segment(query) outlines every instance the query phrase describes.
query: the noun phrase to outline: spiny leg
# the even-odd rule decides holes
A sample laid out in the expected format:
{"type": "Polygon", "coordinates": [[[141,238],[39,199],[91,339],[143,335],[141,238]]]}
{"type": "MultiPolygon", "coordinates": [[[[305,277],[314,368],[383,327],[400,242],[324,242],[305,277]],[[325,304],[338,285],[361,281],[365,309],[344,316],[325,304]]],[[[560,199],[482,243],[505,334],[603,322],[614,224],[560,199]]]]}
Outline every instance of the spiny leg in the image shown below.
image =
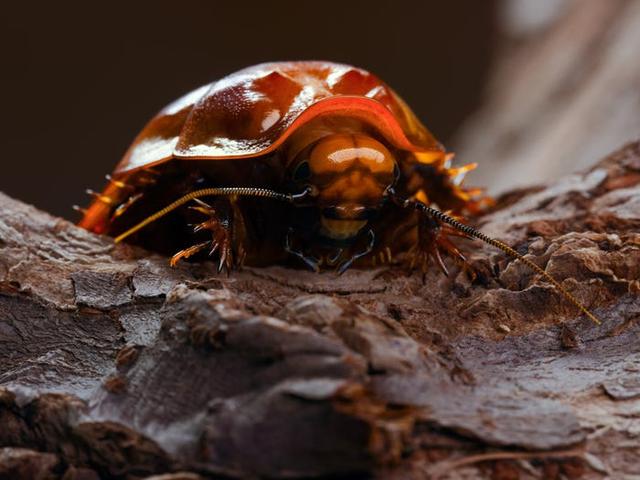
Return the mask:
{"type": "Polygon", "coordinates": [[[110,231],[114,222],[142,198],[144,188],[155,183],[156,179],[150,177],[153,173],[144,171],[131,175],[126,174],[115,178],[110,175],[104,176],[108,182],[102,192],[96,192],[87,188],[86,193],[95,199],[88,208],[83,208],[73,205],[74,209],[82,214],[83,218],[77,224],[97,233],[106,233],[110,231]]]}
{"type": "Polygon", "coordinates": [[[229,273],[235,265],[235,259],[244,257],[244,253],[237,257],[234,255],[233,246],[233,231],[232,226],[234,222],[234,213],[241,215],[239,211],[235,212],[233,208],[225,208],[220,201],[217,208],[210,205],[199,199],[193,199],[197,203],[191,209],[208,217],[206,220],[194,226],[194,234],[206,230],[210,232],[212,237],[211,239],[187,248],[176,253],[172,258],[170,263],[173,267],[178,261],[189,257],[209,247],[208,254],[211,256],[217,253],[219,258],[218,265],[218,272],[222,271],[224,267],[229,273]]]}
{"type": "Polygon", "coordinates": [[[439,267],[444,274],[448,277],[449,273],[441,253],[445,253],[461,264],[466,271],[473,272],[465,256],[459,249],[449,238],[449,236],[465,236],[445,226],[426,212],[418,211],[417,238],[416,244],[410,249],[408,258],[411,271],[418,267],[422,274],[423,281],[425,281],[429,264],[433,260],[439,267]]]}
{"type": "Polygon", "coordinates": [[[111,216],[111,220],[112,222],[117,218],[123,215],[129,208],[140,200],[144,195],[142,192],[139,192],[130,196],[122,203],[115,208],[111,216]]]}
{"type": "Polygon", "coordinates": [[[206,248],[210,245],[211,241],[205,241],[182,250],[173,255],[170,261],[170,266],[175,267],[180,260],[188,258],[206,248]]]}
{"type": "Polygon", "coordinates": [[[402,208],[411,209],[422,214],[426,214],[434,221],[438,221],[440,226],[449,226],[458,231],[464,236],[474,239],[478,239],[502,251],[512,258],[519,260],[548,281],[570,302],[574,305],[594,323],[600,325],[601,321],[585,306],[575,297],[558,281],[541,267],[529,259],[519,253],[514,249],[505,243],[489,236],[474,228],[461,222],[456,218],[431,206],[416,198],[404,198],[398,195],[392,187],[387,190],[389,198],[398,206],[402,208]]]}

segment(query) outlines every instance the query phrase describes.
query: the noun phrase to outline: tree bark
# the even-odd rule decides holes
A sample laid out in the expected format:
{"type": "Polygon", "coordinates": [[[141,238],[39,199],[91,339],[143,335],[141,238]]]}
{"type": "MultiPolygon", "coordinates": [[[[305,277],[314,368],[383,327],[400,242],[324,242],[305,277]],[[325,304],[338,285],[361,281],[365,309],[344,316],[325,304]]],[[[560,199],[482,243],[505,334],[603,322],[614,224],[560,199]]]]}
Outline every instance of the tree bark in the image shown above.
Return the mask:
{"type": "Polygon", "coordinates": [[[637,48],[640,43],[640,2],[624,0],[574,0],[535,2],[524,0],[507,0],[503,5],[510,14],[505,14],[503,24],[504,32],[492,71],[483,106],[465,123],[451,144],[463,162],[477,162],[482,166],[469,177],[469,182],[488,187],[493,192],[544,182],[592,165],[605,155],[626,142],[638,139],[640,135],[640,65],[637,59],[637,48]],[[526,22],[538,17],[547,19],[534,27],[526,22]],[[547,11],[554,3],[557,7],[554,15],[547,11]]]}
{"type": "Polygon", "coordinates": [[[484,245],[466,241],[464,247],[479,276],[473,282],[461,271],[447,278],[433,268],[424,282],[397,266],[376,270],[352,270],[341,276],[271,267],[218,276],[208,263],[168,267],[167,259],[93,234],[0,194],[0,478],[50,479],[141,478],[170,473],[164,479],[354,476],[399,479],[448,478],[615,478],[640,473],[640,326],[640,145],[634,142],[587,170],[539,187],[501,197],[495,210],[477,220],[484,233],[503,239],[558,279],[602,320],[602,326],[593,325],[551,287],[521,264],[484,245]]]}

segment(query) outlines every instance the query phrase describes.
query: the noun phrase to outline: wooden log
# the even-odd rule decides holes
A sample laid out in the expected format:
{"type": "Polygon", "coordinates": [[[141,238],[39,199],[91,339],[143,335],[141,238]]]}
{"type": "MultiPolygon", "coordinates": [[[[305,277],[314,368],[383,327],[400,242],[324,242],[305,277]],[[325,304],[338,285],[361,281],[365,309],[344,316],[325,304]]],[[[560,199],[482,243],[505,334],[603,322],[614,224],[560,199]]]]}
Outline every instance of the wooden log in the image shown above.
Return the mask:
{"type": "Polygon", "coordinates": [[[219,276],[208,263],[168,267],[167,259],[93,234],[0,194],[0,478],[85,479],[297,478],[326,476],[403,479],[448,478],[552,478],[615,478],[640,473],[640,381],[640,325],[640,144],[628,145],[589,170],[501,198],[496,209],[478,220],[480,229],[505,241],[552,274],[597,314],[604,324],[596,326],[583,317],[547,283],[490,247],[467,241],[463,246],[479,275],[474,282],[452,265],[449,279],[433,268],[425,283],[399,266],[376,270],[352,270],[340,277],[272,266],[219,276]]]}
{"type": "Polygon", "coordinates": [[[637,60],[637,47],[640,43],[640,3],[626,0],[575,0],[532,2],[524,0],[509,0],[503,3],[505,10],[503,32],[482,107],[464,125],[453,140],[451,146],[463,163],[478,162],[481,167],[468,178],[470,183],[488,187],[493,192],[502,192],[515,187],[541,183],[592,165],[615,148],[640,137],[640,64],[637,60]],[[541,21],[533,25],[524,21],[539,17],[541,21]]]}

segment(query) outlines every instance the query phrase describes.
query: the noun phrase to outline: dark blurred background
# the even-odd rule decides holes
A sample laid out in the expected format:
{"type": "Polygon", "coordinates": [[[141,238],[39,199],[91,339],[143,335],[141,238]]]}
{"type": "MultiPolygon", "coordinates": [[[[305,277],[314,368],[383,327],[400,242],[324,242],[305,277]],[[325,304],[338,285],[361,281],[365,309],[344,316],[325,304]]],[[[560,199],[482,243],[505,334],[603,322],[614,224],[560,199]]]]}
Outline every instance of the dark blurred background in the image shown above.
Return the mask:
{"type": "Polygon", "coordinates": [[[104,175],[113,168],[137,132],[157,110],[189,90],[251,64],[266,61],[298,59],[325,59],[354,64],[375,72],[398,91],[439,139],[446,143],[457,127],[479,104],[495,46],[496,2],[492,0],[420,1],[336,1],[310,2],[297,0],[275,2],[165,1],[143,2],[101,2],[12,2],[3,4],[0,37],[3,62],[2,78],[3,104],[3,154],[0,190],[56,214],[75,220],[71,205],[88,203],[84,188],[101,189],[104,175]]]}

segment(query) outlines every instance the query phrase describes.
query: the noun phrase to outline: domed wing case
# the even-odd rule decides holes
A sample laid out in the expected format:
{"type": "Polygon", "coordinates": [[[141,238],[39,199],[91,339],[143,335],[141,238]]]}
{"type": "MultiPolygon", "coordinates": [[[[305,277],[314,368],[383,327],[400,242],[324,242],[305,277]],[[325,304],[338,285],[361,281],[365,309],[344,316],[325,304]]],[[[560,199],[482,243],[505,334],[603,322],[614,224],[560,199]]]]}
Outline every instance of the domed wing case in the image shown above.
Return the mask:
{"type": "Polygon", "coordinates": [[[249,158],[265,154],[277,148],[300,126],[321,115],[345,115],[363,120],[375,128],[398,148],[418,152],[441,154],[444,150],[403,101],[393,90],[371,73],[351,66],[325,62],[283,62],[257,65],[240,71],[190,93],[166,107],[145,126],[114,171],[118,175],[149,167],[172,159],[212,159],[249,158]]]}

